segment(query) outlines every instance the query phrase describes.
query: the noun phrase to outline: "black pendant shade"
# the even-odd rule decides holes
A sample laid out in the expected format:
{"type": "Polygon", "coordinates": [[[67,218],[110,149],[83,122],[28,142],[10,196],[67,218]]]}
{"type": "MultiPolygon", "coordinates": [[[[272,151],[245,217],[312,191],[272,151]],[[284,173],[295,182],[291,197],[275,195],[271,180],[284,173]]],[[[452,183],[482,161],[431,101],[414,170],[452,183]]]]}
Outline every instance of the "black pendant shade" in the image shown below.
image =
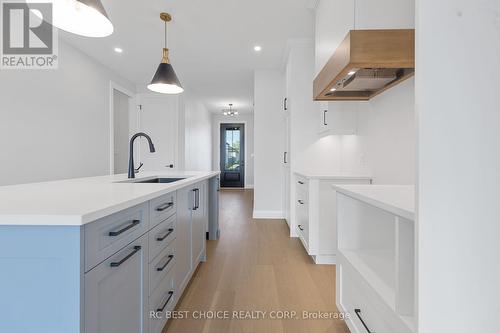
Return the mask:
{"type": "Polygon", "coordinates": [[[161,62],[158,67],[156,71],[150,84],[147,86],[149,90],[160,93],[169,94],[178,94],[183,92],[184,90],[170,62],[169,57],[169,50],[167,47],[167,22],[171,21],[171,15],[167,13],[161,13],[160,16],[161,20],[165,22],[165,45],[163,49],[163,56],[161,62]]]}
{"type": "Polygon", "coordinates": [[[169,63],[160,63],[157,69],[151,82],[148,86],[150,90],[161,93],[174,94],[182,93],[184,91],[178,78],[171,64],[169,63]]]}

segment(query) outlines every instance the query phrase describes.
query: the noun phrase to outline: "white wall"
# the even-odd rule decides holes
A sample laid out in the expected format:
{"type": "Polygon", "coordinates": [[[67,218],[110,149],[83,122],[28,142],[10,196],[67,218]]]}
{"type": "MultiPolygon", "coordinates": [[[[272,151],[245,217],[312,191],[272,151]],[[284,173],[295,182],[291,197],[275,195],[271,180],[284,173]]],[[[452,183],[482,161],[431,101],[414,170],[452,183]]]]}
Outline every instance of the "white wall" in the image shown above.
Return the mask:
{"type": "Polygon", "coordinates": [[[184,143],[185,164],[184,166],[185,170],[198,171],[207,171],[212,169],[212,121],[211,114],[203,104],[191,94],[184,94],[184,124],[185,128],[184,143]]]}
{"type": "Polygon", "coordinates": [[[254,186],[254,118],[253,114],[240,114],[236,116],[229,117],[219,114],[214,114],[212,117],[212,148],[213,146],[212,155],[212,170],[220,170],[220,125],[226,123],[241,123],[245,124],[245,188],[253,188],[254,186]]]}
{"type": "Polygon", "coordinates": [[[3,70],[0,75],[0,185],[109,174],[110,154],[109,88],[111,80],[131,91],[135,91],[134,85],[61,40],[59,40],[59,68],[55,70],[3,70]]]}
{"type": "Polygon", "coordinates": [[[500,266],[498,257],[500,252],[499,194],[500,182],[500,112],[498,96],[500,89],[500,2],[496,0],[476,1],[454,0],[419,0],[417,4],[417,41],[416,104],[418,119],[418,231],[419,333],[465,332],[498,332],[500,266]]]}
{"type": "Polygon", "coordinates": [[[255,70],[254,95],[254,131],[256,135],[254,137],[254,184],[255,188],[254,195],[254,217],[277,218],[283,218],[282,184],[283,176],[282,159],[284,147],[283,139],[284,135],[284,125],[282,115],[282,98],[284,91],[284,79],[282,73],[277,70],[255,70]]]}

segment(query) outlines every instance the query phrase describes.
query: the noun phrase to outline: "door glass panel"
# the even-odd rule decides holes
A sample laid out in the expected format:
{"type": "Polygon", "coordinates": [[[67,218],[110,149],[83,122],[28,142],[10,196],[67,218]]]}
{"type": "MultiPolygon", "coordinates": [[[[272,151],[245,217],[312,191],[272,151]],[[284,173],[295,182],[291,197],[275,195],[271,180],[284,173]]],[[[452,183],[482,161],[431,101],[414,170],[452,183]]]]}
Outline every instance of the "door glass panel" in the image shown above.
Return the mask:
{"type": "Polygon", "coordinates": [[[235,127],[233,128],[226,128],[225,137],[225,156],[224,167],[226,171],[239,171],[240,167],[240,128],[235,127]]]}

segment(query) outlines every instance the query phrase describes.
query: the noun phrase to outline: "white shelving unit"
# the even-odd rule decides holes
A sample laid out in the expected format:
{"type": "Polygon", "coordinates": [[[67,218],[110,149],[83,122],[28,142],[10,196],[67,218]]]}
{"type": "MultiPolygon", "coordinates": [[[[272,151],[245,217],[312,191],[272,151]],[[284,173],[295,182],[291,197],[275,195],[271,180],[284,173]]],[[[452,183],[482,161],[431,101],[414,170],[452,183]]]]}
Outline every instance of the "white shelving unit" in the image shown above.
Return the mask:
{"type": "Polygon", "coordinates": [[[350,313],[347,323],[352,332],[383,332],[406,333],[415,332],[415,228],[413,214],[413,196],[414,188],[410,186],[393,186],[359,185],[342,186],[334,185],[337,194],[338,263],[337,270],[337,304],[340,310],[350,313]]]}

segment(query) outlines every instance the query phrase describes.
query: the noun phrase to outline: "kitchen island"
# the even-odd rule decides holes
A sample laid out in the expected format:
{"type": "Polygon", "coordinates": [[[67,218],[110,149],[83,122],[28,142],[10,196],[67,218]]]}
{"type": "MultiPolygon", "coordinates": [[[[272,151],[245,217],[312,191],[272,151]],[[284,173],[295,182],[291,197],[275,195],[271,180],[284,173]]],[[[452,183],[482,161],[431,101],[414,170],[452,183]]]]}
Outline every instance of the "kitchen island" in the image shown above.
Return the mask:
{"type": "Polygon", "coordinates": [[[125,175],[103,176],[0,187],[0,332],[81,333],[115,332],[126,333],[160,333],[168,319],[166,315],[175,306],[200,262],[205,260],[205,240],[209,225],[218,225],[218,172],[146,172],[134,179],[127,179],[125,175]],[[170,183],[154,182],[159,178],[170,183]]]}

